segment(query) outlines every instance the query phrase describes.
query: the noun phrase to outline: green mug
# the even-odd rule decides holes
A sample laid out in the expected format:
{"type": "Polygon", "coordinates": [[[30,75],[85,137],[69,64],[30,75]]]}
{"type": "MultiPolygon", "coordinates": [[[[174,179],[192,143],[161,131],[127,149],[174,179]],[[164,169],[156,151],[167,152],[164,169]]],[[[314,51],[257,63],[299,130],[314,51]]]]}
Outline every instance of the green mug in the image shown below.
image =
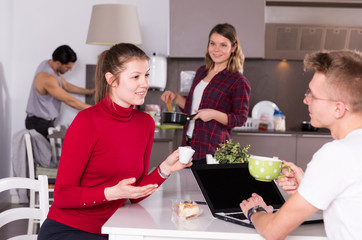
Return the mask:
{"type": "Polygon", "coordinates": [[[281,160],[277,157],[272,158],[259,156],[251,155],[249,161],[248,166],[249,172],[256,180],[260,181],[269,182],[275,179],[286,176],[282,174],[281,173],[281,169],[285,167],[287,167],[290,172],[290,168],[284,165],[281,160]]]}

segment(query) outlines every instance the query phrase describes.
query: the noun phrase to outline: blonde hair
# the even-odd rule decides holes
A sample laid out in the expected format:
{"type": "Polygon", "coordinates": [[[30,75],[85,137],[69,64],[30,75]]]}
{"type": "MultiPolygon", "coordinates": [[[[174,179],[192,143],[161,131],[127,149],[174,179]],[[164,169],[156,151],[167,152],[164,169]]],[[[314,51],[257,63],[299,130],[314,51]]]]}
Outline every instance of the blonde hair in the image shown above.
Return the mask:
{"type": "Polygon", "coordinates": [[[350,110],[354,112],[362,112],[362,52],[346,50],[336,51],[316,52],[305,56],[304,63],[304,70],[313,70],[325,74],[330,97],[337,101],[342,101],[350,105],[351,109],[350,110]]]}
{"type": "Polygon", "coordinates": [[[207,69],[210,70],[214,67],[215,64],[209,54],[208,49],[210,42],[210,38],[212,34],[216,33],[221,35],[231,41],[232,47],[236,46],[235,51],[231,53],[230,57],[227,64],[227,69],[232,73],[239,72],[243,73],[243,66],[245,58],[241,48],[237,34],[235,28],[231,25],[227,23],[223,23],[225,24],[218,24],[210,31],[209,36],[208,43],[206,51],[205,60],[207,69]]]}
{"type": "Polygon", "coordinates": [[[110,94],[110,84],[107,83],[105,76],[106,72],[110,72],[114,77],[112,84],[115,80],[118,84],[121,72],[125,70],[125,64],[134,59],[150,60],[149,58],[141,49],[136,46],[132,44],[126,43],[121,43],[113,46],[108,50],[106,50],[99,55],[98,62],[96,67],[95,78],[95,86],[96,90],[95,97],[95,102],[97,103],[104,98],[106,94],[110,94]]]}

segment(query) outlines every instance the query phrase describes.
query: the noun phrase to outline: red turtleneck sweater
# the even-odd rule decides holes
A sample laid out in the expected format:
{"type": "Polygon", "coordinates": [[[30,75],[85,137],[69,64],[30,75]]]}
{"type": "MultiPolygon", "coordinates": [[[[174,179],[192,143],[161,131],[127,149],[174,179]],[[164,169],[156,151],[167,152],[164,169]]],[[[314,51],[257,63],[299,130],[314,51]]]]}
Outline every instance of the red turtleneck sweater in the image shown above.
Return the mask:
{"type": "MultiPolygon", "coordinates": [[[[127,178],[135,177],[137,181],[135,185],[140,186],[150,184],[156,184],[161,185],[165,180],[159,176],[157,169],[148,175],[149,160],[154,136],[154,120],[147,114],[132,108],[124,108],[111,102],[108,96],[94,106],[80,112],[75,118],[68,130],[65,137],[55,185],[54,200],[48,215],[49,218],[69,226],[89,232],[100,234],[102,226],[109,218],[127,199],[112,201],[105,201],[104,188],[116,185],[120,181],[127,178]]],[[[138,199],[131,202],[138,202],[143,199],[138,199]]]]}

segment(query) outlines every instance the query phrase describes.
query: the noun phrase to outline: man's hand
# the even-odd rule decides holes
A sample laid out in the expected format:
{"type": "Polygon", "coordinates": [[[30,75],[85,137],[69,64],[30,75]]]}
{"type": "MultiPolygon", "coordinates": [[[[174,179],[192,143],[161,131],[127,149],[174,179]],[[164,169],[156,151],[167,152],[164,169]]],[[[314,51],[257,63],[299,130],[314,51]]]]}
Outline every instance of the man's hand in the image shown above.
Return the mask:
{"type": "Polygon", "coordinates": [[[255,193],[253,193],[251,197],[249,199],[245,200],[244,200],[240,203],[240,207],[246,217],[248,217],[248,210],[258,205],[265,209],[267,212],[268,213],[272,213],[274,209],[273,208],[272,206],[267,206],[262,197],[255,193]]]}
{"type": "Polygon", "coordinates": [[[279,185],[286,193],[291,194],[289,195],[294,194],[297,190],[304,175],[304,174],[303,170],[295,165],[294,163],[290,162],[283,161],[283,164],[290,168],[291,169],[290,173],[287,168],[282,168],[282,173],[286,176],[280,178],[276,180],[279,185]]]}

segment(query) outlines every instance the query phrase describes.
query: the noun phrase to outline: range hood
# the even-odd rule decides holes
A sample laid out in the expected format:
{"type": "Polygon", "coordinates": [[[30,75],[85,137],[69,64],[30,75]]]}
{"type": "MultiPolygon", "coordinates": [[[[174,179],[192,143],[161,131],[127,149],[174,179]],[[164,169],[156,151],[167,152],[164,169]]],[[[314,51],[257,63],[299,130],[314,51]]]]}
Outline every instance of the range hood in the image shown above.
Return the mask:
{"type": "Polygon", "coordinates": [[[281,59],[300,60],[304,59],[305,54],[321,50],[336,50],[349,49],[362,51],[362,26],[345,26],[323,25],[291,24],[270,23],[266,23],[265,42],[265,59],[281,59]]]}

